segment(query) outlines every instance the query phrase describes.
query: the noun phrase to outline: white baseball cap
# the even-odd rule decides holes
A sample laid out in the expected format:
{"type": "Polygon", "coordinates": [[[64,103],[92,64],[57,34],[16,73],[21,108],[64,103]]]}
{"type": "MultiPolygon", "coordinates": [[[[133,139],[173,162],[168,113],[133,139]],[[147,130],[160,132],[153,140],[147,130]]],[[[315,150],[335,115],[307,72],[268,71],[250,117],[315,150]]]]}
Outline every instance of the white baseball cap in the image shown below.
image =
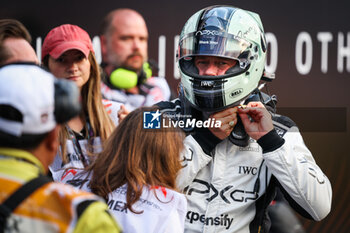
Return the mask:
{"type": "Polygon", "coordinates": [[[55,104],[55,86],[54,88],[55,77],[50,73],[44,70],[38,66],[25,64],[11,64],[0,68],[0,130],[8,134],[18,137],[24,134],[34,135],[43,134],[51,131],[57,124],[54,116],[55,104]]]}

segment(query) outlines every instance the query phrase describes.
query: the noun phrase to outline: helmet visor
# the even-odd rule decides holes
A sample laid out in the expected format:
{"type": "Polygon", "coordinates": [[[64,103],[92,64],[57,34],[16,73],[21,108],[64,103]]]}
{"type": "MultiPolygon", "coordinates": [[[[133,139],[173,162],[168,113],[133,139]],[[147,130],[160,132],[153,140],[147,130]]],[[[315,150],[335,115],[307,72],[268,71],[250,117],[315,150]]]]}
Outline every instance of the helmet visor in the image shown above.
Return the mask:
{"type": "Polygon", "coordinates": [[[187,34],[179,43],[179,59],[191,56],[215,56],[233,59],[238,60],[240,65],[244,69],[248,64],[248,58],[249,52],[246,51],[251,47],[251,43],[241,38],[234,35],[214,30],[204,30],[187,34]]]}

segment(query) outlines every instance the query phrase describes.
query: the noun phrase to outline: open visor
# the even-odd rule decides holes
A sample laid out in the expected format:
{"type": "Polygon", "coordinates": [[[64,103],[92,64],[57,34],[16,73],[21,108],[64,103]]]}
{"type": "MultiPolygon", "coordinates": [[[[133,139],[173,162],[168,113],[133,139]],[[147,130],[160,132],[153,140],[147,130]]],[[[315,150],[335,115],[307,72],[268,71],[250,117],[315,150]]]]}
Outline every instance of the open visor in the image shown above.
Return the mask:
{"type": "Polygon", "coordinates": [[[180,59],[193,56],[215,56],[238,60],[241,68],[245,69],[248,64],[249,50],[251,43],[241,38],[231,34],[220,32],[213,30],[204,30],[187,34],[179,43],[179,59],[180,59]]]}

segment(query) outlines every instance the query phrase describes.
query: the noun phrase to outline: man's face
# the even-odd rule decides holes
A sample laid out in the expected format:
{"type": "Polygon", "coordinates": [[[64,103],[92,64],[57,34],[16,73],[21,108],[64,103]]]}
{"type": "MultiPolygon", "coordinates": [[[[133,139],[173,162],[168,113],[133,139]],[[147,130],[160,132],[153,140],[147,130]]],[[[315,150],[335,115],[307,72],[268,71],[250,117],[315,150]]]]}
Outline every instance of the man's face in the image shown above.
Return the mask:
{"type": "Polygon", "coordinates": [[[105,57],[109,65],[116,67],[121,67],[136,71],[142,70],[143,63],[147,61],[148,56],[147,52],[148,46],[148,33],[146,25],[143,19],[137,15],[131,15],[127,16],[119,15],[114,17],[112,24],[115,30],[112,30],[106,35],[105,40],[106,51],[105,57]]]}
{"type": "Polygon", "coordinates": [[[199,75],[208,76],[216,76],[223,75],[225,74],[227,70],[236,65],[237,61],[232,59],[226,58],[207,56],[196,56],[194,62],[196,67],[199,71],[199,75]]]}
{"type": "Polygon", "coordinates": [[[31,46],[25,39],[19,38],[8,38],[4,40],[3,45],[8,51],[10,51],[11,55],[9,59],[5,61],[5,64],[16,62],[33,62],[38,64],[39,63],[38,59],[34,50],[31,46]]]}

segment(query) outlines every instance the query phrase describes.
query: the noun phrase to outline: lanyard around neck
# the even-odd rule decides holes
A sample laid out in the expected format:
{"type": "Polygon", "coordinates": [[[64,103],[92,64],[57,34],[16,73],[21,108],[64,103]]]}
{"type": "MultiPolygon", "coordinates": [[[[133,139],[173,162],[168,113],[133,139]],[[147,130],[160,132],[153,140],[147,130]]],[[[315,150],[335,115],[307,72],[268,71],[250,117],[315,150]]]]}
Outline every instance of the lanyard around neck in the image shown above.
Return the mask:
{"type": "MultiPolygon", "coordinates": [[[[69,136],[69,137],[72,141],[73,145],[73,148],[75,152],[79,157],[79,158],[83,163],[83,164],[85,168],[88,164],[88,162],[86,159],[84,155],[80,144],[78,139],[77,139],[76,135],[70,127],[66,124],[65,126],[68,132],[69,136]]],[[[92,128],[89,122],[87,120],[86,125],[88,133],[87,138],[88,141],[92,140],[91,143],[93,143],[93,139],[94,135],[92,128]]]]}

